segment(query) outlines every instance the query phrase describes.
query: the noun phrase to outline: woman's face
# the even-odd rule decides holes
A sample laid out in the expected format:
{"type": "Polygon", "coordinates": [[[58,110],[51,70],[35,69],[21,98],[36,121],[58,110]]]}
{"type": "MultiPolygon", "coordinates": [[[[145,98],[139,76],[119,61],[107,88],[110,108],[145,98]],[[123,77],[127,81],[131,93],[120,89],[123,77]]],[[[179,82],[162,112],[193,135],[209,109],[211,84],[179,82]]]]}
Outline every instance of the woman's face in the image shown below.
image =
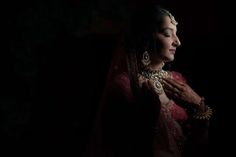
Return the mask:
{"type": "Polygon", "coordinates": [[[172,22],[169,16],[165,16],[163,19],[163,22],[159,30],[154,34],[154,38],[156,38],[157,46],[157,50],[158,54],[152,54],[154,55],[153,57],[154,61],[160,61],[169,62],[174,60],[174,56],[176,52],[176,48],[180,46],[180,41],[176,34],[177,30],[176,24],[172,22]]]}

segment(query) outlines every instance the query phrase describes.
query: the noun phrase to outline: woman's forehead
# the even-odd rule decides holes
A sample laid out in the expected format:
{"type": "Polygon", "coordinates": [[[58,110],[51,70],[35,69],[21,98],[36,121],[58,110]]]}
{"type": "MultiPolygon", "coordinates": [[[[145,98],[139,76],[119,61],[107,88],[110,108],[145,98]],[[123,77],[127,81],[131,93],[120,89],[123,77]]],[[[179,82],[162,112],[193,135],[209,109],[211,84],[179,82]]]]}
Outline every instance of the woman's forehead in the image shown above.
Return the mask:
{"type": "Polygon", "coordinates": [[[160,27],[162,28],[160,29],[169,28],[176,30],[177,28],[175,23],[171,21],[173,20],[168,16],[164,16],[166,17],[163,17],[162,23],[160,27]]]}

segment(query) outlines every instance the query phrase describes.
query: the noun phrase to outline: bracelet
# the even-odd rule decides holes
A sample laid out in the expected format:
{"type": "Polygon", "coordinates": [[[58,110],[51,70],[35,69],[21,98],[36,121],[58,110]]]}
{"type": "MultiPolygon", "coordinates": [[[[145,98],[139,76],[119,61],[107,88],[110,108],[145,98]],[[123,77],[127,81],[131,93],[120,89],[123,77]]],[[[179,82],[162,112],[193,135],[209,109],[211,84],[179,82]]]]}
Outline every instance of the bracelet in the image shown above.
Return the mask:
{"type": "Polygon", "coordinates": [[[205,101],[204,103],[205,99],[203,98],[202,97],[200,104],[200,106],[204,105],[205,107],[204,111],[199,110],[195,111],[194,116],[193,114],[193,118],[201,120],[209,120],[211,117],[213,113],[212,109],[208,106],[205,106],[205,101]]]}
{"type": "Polygon", "coordinates": [[[212,109],[208,106],[207,105],[206,110],[205,112],[196,112],[193,116],[193,118],[203,120],[209,120],[211,117],[213,113],[212,109]]]}

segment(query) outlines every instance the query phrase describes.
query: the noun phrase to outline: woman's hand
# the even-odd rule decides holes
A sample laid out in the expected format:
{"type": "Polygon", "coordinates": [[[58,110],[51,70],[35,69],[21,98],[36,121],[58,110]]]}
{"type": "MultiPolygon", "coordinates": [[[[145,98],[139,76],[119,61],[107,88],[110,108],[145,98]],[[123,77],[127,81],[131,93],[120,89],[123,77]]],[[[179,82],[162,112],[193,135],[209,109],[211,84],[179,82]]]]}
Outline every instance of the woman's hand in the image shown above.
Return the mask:
{"type": "MultiPolygon", "coordinates": [[[[200,105],[201,99],[201,98],[188,84],[181,82],[180,81],[168,78],[163,78],[162,84],[164,85],[164,90],[167,94],[168,95],[177,99],[180,100],[184,101],[188,103],[196,105],[200,105]]],[[[200,106],[195,106],[198,107],[200,106]]]]}

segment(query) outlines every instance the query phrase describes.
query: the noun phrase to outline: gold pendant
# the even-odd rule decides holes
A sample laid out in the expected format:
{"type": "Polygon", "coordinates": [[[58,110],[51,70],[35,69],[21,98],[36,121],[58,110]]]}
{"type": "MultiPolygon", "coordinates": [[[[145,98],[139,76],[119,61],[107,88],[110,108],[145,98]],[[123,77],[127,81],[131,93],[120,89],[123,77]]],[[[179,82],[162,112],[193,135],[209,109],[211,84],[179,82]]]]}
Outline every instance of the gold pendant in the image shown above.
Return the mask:
{"type": "Polygon", "coordinates": [[[155,80],[154,83],[154,88],[156,93],[158,94],[162,94],[163,93],[163,89],[162,84],[158,81],[160,80],[155,80]]]}

